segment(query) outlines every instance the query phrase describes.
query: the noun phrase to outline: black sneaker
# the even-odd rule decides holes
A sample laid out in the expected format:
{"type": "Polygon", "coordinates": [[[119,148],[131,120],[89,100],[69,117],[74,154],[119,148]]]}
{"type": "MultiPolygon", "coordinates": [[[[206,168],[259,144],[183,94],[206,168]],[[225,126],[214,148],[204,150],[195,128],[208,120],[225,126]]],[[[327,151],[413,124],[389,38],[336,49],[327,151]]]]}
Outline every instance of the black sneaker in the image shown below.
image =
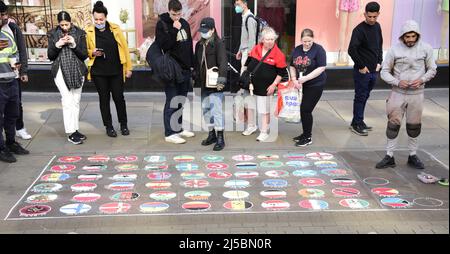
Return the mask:
{"type": "Polygon", "coordinates": [[[83,139],[83,141],[87,139],[87,137],[85,135],[81,133],[77,130],[74,134],[78,136],[82,141],[83,139]]]}
{"type": "Polygon", "coordinates": [[[378,169],[384,169],[389,167],[393,168],[397,166],[396,165],[394,157],[392,157],[388,155],[387,155],[378,163],[377,163],[375,167],[378,169]]]}
{"type": "Polygon", "coordinates": [[[0,150],[0,161],[6,162],[9,163],[13,163],[17,161],[15,157],[11,153],[8,149],[2,149],[4,150],[0,150]]]}
{"type": "Polygon", "coordinates": [[[368,136],[368,131],[365,129],[364,128],[362,124],[355,124],[350,126],[351,131],[358,135],[363,136],[368,136]]]}
{"type": "Polygon", "coordinates": [[[25,155],[29,154],[29,151],[23,148],[18,142],[15,142],[11,144],[7,144],[6,147],[7,147],[9,151],[17,155],[25,155]]]}
{"type": "Polygon", "coordinates": [[[423,163],[421,161],[417,156],[418,155],[413,155],[408,157],[408,160],[407,164],[412,167],[418,169],[425,169],[425,167],[423,163]]]}
{"type": "Polygon", "coordinates": [[[82,144],[83,142],[80,138],[79,136],[74,133],[72,134],[68,137],[68,141],[76,145],[82,144]]]}
{"type": "Polygon", "coordinates": [[[302,134],[298,136],[293,138],[293,141],[298,142],[306,137],[304,136],[306,135],[302,134]]]}
{"type": "Polygon", "coordinates": [[[300,147],[304,147],[309,145],[313,143],[311,137],[307,138],[304,138],[298,141],[295,145],[295,146],[300,147]]]}
{"type": "Polygon", "coordinates": [[[107,136],[112,137],[117,137],[117,133],[116,132],[113,128],[108,128],[107,126],[106,131],[107,136]]]}
{"type": "Polygon", "coordinates": [[[369,126],[367,126],[365,122],[362,122],[362,127],[363,125],[364,130],[371,131],[373,130],[373,127],[369,126]]]}
{"type": "Polygon", "coordinates": [[[121,134],[125,136],[131,135],[130,134],[130,132],[127,126],[128,125],[121,125],[121,134]]]}

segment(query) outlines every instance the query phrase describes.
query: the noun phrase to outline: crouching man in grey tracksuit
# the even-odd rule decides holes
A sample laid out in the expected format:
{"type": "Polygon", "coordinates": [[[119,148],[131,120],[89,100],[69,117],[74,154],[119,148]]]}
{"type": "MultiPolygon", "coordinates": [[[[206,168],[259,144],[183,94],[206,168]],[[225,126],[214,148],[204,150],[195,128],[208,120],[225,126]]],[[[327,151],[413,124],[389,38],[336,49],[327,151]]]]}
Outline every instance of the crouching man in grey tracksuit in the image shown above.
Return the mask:
{"type": "Polygon", "coordinates": [[[412,20],[408,20],[403,27],[400,42],[389,50],[384,60],[381,72],[381,78],[386,82],[392,86],[392,91],[388,99],[386,108],[388,119],[388,123],[386,132],[388,140],[387,143],[387,154],[384,159],[377,164],[376,168],[380,169],[396,166],[393,154],[397,145],[398,135],[403,117],[406,115],[406,129],[409,137],[408,142],[408,146],[410,153],[408,160],[408,165],[417,169],[425,169],[424,165],[416,155],[418,147],[418,137],[421,132],[421,121],[423,109],[424,93],[425,83],[431,80],[436,74],[436,66],[432,47],[428,44],[421,41],[421,36],[418,23],[412,20]]]}

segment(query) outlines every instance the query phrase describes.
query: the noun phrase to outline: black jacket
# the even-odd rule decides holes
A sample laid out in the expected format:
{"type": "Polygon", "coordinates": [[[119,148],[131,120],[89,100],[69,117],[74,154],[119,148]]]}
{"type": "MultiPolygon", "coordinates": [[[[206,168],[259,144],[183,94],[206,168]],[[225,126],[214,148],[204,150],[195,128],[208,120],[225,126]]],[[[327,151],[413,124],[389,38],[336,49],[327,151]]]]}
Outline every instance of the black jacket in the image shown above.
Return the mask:
{"type": "MultiPolygon", "coordinates": [[[[217,37],[210,41],[206,47],[206,59],[208,68],[217,67],[219,68],[219,76],[218,83],[226,85],[227,69],[227,58],[225,45],[221,39],[217,37]]],[[[194,77],[195,83],[195,87],[199,87],[202,89],[202,93],[211,93],[218,91],[215,89],[210,89],[205,87],[206,81],[206,66],[203,64],[202,66],[203,49],[205,42],[202,38],[196,45],[195,52],[194,77]]]]}
{"type": "Polygon", "coordinates": [[[180,65],[182,69],[187,70],[193,67],[193,45],[190,27],[188,22],[182,18],[180,21],[182,25],[181,31],[173,27],[173,21],[168,13],[160,14],[160,19],[156,26],[156,42],[161,48],[164,52],[168,52],[180,65]],[[184,30],[184,32],[181,32],[178,39],[179,32],[184,30]],[[165,21],[165,25],[161,23],[165,21]]]}
{"type": "Polygon", "coordinates": [[[17,24],[10,22],[8,25],[13,32],[14,36],[18,49],[19,57],[19,61],[21,65],[21,67],[19,71],[19,76],[27,75],[28,71],[28,56],[27,49],[24,37],[21,31],[19,26],[17,24]]]}
{"type": "MultiPolygon", "coordinates": [[[[53,61],[51,73],[54,79],[57,74],[60,64],[59,60],[57,59],[61,50],[61,49],[57,48],[55,44],[59,41],[58,34],[59,27],[51,30],[48,34],[49,39],[48,42],[48,52],[47,50],[49,60],[53,61]]],[[[82,64],[81,69],[87,68],[84,62],[88,57],[87,47],[86,34],[83,30],[75,26],[73,26],[76,35],[74,39],[75,39],[76,46],[73,50],[75,54],[80,60],[80,64],[82,64]]]]}

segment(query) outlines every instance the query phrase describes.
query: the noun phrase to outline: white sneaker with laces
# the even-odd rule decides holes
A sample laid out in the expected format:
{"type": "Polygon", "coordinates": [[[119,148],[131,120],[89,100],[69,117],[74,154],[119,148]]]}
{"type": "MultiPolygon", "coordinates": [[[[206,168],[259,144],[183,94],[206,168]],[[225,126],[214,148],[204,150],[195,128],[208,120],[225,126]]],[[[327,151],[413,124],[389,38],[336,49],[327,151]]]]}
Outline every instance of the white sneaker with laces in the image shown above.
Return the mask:
{"type": "Polygon", "coordinates": [[[20,130],[17,130],[16,132],[16,136],[17,136],[24,140],[28,140],[32,138],[33,137],[29,134],[27,132],[25,128],[24,128],[20,130]]]}
{"type": "Polygon", "coordinates": [[[248,126],[246,130],[243,133],[242,131],[242,135],[246,136],[250,136],[251,135],[256,131],[258,130],[257,126],[248,126]]]}
{"type": "Polygon", "coordinates": [[[185,130],[182,130],[184,131],[178,134],[178,135],[182,137],[189,138],[191,138],[195,136],[195,133],[185,130]]]}
{"type": "Polygon", "coordinates": [[[186,143],[186,140],[185,140],[178,135],[179,134],[175,134],[168,137],[165,137],[165,141],[170,143],[177,144],[182,144],[186,143]]]}
{"type": "Polygon", "coordinates": [[[269,135],[267,133],[261,132],[259,136],[258,136],[256,140],[261,142],[265,142],[269,137],[269,135]]]}

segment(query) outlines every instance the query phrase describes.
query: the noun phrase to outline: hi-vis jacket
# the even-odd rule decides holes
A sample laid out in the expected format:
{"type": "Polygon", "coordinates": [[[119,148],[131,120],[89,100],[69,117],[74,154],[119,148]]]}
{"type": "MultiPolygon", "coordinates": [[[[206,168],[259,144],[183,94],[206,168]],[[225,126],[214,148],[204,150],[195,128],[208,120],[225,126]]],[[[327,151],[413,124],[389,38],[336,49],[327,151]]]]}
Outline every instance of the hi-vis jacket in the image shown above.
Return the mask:
{"type": "Polygon", "coordinates": [[[16,73],[14,71],[11,67],[10,62],[10,58],[17,58],[17,46],[15,41],[13,37],[8,33],[4,31],[0,31],[0,38],[4,38],[8,39],[8,47],[2,50],[0,50],[0,83],[9,83],[13,81],[16,77],[16,73]]]}

